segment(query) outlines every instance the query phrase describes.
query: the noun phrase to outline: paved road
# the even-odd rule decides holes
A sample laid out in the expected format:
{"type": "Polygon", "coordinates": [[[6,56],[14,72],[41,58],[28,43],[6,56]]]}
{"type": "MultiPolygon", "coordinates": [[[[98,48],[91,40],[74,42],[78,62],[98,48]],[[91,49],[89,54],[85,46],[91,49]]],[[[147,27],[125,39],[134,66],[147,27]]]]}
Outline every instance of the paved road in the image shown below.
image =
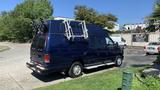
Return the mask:
{"type": "MultiPolygon", "coordinates": [[[[32,73],[32,71],[28,69],[25,65],[26,62],[29,61],[29,50],[30,44],[16,44],[5,42],[7,43],[2,42],[4,43],[0,43],[0,45],[7,45],[12,48],[8,51],[0,52],[0,90],[30,90],[30,89],[48,85],[72,79],[70,78],[65,76],[61,74],[54,74],[44,77],[42,77],[32,73]]],[[[145,56],[142,48],[137,48],[139,49],[126,49],[125,52],[125,58],[123,67],[130,66],[136,66],[134,67],[142,66],[148,64],[152,64],[156,57],[156,55],[146,56],[145,56]]],[[[114,68],[106,67],[105,68],[101,68],[84,72],[88,74],[84,75],[84,76],[89,75],[96,73],[98,73],[109,70],[111,70],[114,68]]]]}
{"type": "Polygon", "coordinates": [[[143,48],[133,48],[131,49],[125,49],[125,55],[124,53],[125,57],[124,62],[125,60],[124,65],[125,66],[138,66],[136,67],[145,65],[150,64],[154,64],[152,62],[157,59],[156,58],[157,55],[152,55],[146,56],[143,50],[143,48]]]}

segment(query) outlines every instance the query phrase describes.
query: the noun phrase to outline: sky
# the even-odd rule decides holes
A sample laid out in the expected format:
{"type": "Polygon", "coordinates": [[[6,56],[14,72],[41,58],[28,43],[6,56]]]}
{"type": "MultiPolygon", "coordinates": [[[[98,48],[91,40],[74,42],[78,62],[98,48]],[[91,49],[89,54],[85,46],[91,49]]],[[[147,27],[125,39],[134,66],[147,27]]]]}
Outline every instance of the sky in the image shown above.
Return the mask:
{"type": "MultiPolygon", "coordinates": [[[[54,10],[53,16],[59,17],[63,17],[74,18],[74,7],[77,5],[85,5],[89,7],[93,8],[100,13],[105,13],[103,14],[111,13],[117,17],[118,18],[118,22],[120,25],[127,24],[141,23],[143,22],[145,17],[150,15],[152,13],[153,9],[154,1],[156,0],[50,0],[52,3],[54,10]]],[[[0,12],[3,11],[8,11],[13,10],[16,5],[24,1],[25,0],[0,0],[0,12]]]]}

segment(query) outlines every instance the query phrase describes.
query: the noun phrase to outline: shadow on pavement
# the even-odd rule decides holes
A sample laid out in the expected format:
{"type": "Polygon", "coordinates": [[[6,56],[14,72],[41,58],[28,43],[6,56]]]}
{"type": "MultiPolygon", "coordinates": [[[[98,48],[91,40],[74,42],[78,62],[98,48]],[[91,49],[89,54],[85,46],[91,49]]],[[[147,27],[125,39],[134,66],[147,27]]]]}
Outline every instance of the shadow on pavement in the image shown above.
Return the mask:
{"type": "Polygon", "coordinates": [[[105,70],[115,67],[114,65],[110,65],[108,66],[104,66],[93,69],[88,70],[84,70],[84,73],[87,74],[94,73],[98,71],[104,70],[107,69],[105,70]]]}
{"type": "MultiPolygon", "coordinates": [[[[65,79],[69,77],[68,76],[64,74],[60,73],[53,73],[46,75],[40,75],[36,73],[32,72],[31,74],[38,79],[44,82],[49,82],[61,79],[65,79]]],[[[115,67],[113,65],[111,66],[104,66],[97,68],[88,70],[84,70],[85,75],[86,74],[89,74],[94,73],[98,71],[104,70],[107,69],[105,70],[115,67]]]]}
{"type": "Polygon", "coordinates": [[[36,73],[32,72],[31,74],[38,79],[44,82],[49,82],[61,79],[64,79],[68,77],[60,73],[53,73],[46,75],[40,75],[36,73]]]}
{"type": "Polygon", "coordinates": [[[150,54],[145,56],[153,56],[151,55],[155,56],[159,54],[156,53],[154,54],[150,54]]]}

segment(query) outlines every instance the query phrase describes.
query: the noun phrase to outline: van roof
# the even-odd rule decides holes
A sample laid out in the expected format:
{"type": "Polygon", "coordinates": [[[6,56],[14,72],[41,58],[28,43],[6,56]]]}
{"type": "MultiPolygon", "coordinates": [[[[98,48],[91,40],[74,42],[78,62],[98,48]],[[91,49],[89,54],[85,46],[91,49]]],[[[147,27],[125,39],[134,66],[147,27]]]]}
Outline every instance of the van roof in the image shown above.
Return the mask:
{"type": "Polygon", "coordinates": [[[46,20],[49,21],[68,21],[77,22],[81,22],[85,20],[77,20],[65,19],[57,19],[55,20],[46,20]]]}
{"type": "MultiPolygon", "coordinates": [[[[86,24],[86,26],[88,30],[88,34],[90,35],[103,36],[108,36],[108,33],[106,29],[104,29],[101,27],[97,25],[93,24],[86,24]]],[[[65,20],[48,20],[48,23],[51,23],[57,26],[65,20]]],[[[70,20],[71,23],[79,23],[80,21],[74,20],[70,20]]],[[[55,28],[60,29],[58,27],[55,28]]],[[[83,21],[81,21],[81,22],[82,22],[83,21]]]]}

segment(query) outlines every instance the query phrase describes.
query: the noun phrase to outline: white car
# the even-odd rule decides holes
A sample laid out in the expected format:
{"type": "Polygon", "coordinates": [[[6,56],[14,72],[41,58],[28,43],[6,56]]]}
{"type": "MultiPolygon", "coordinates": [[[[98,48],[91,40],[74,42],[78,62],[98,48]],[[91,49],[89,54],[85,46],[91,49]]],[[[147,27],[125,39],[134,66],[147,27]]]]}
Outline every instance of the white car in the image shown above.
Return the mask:
{"type": "Polygon", "coordinates": [[[160,51],[160,42],[150,42],[149,44],[144,47],[144,52],[145,50],[146,55],[153,54],[158,54],[160,51]]]}

